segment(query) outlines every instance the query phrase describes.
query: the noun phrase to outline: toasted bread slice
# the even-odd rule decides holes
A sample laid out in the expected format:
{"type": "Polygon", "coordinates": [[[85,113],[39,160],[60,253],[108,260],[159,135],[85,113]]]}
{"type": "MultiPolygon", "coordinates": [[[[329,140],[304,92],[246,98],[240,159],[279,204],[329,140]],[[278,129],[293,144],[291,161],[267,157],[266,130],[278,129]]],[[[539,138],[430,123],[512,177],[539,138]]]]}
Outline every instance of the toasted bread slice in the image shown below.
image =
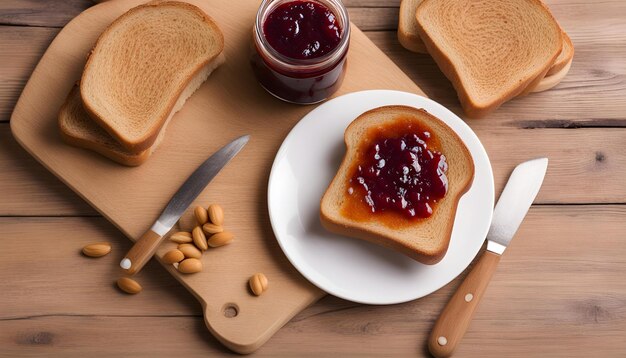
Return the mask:
{"type": "MultiPolygon", "coordinates": [[[[399,12],[398,33],[398,39],[401,45],[409,51],[426,54],[428,53],[425,45],[419,36],[416,17],[417,7],[421,4],[423,0],[402,0],[400,6],[399,12]]],[[[563,30],[563,47],[561,52],[555,62],[547,73],[546,77],[557,73],[567,65],[573,57],[574,53],[573,43],[567,34],[563,30]]]]}
{"type": "Polygon", "coordinates": [[[218,58],[224,47],[223,34],[215,23],[197,7],[186,3],[171,1],[149,3],[133,8],[117,19],[101,34],[87,61],[80,83],[80,92],[84,108],[92,118],[129,152],[138,153],[151,147],[165,124],[182,92],[191,80],[207,65],[218,58]]]}
{"type": "Polygon", "coordinates": [[[422,0],[402,0],[400,4],[398,27],[398,40],[403,47],[410,51],[424,54],[428,53],[425,45],[419,36],[416,19],[415,14],[416,16],[417,7],[421,4],[422,0]]]}
{"type": "Polygon", "coordinates": [[[474,164],[470,153],[463,142],[455,132],[443,122],[424,110],[406,106],[384,106],[363,113],[349,125],[344,134],[346,153],[336,175],[330,184],[321,201],[320,210],[321,223],[327,230],[343,235],[363,239],[398,251],[420,262],[427,264],[435,264],[443,258],[448,248],[456,213],[458,203],[463,194],[469,190],[474,178],[474,164]],[[379,221],[380,216],[372,215],[369,221],[356,220],[348,218],[342,212],[342,207],[349,194],[349,183],[355,158],[359,158],[360,142],[369,129],[393,125],[396,120],[406,120],[406,118],[429,127],[433,135],[439,142],[439,150],[445,155],[448,165],[448,192],[438,203],[431,217],[410,222],[400,227],[391,227],[379,221]]]}
{"type": "MultiPolygon", "coordinates": [[[[425,45],[419,36],[417,29],[417,21],[415,16],[417,7],[424,0],[401,0],[398,29],[398,39],[401,45],[407,50],[418,53],[428,54],[425,45]]],[[[563,30],[562,34],[563,38],[563,47],[559,55],[544,77],[535,84],[531,83],[529,86],[521,95],[531,92],[541,92],[552,88],[558,84],[565,76],[568,72],[574,55],[574,47],[572,42],[568,35],[563,30]]]]}
{"type": "Polygon", "coordinates": [[[138,166],[145,162],[158,146],[164,137],[167,125],[175,113],[181,109],[186,101],[200,86],[217,66],[224,62],[224,58],[221,54],[217,59],[202,68],[188,84],[178,99],[174,107],[170,113],[163,128],[159,133],[155,142],[147,149],[137,152],[132,152],[127,150],[91,118],[84,109],[80,95],[79,86],[75,85],[70,92],[65,102],[62,106],[58,118],[61,135],[64,141],[69,144],[94,151],[119,163],[128,166],[138,166]]]}
{"type": "Polygon", "coordinates": [[[489,1],[485,0],[424,0],[417,9],[416,16],[420,38],[424,41],[429,52],[445,75],[453,84],[466,114],[472,117],[482,117],[494,110],[504,102],[520,94],[536,80],[544,77],[562,50],[562,32],[558,24],[544,4],[538,0],[489,1]]]}

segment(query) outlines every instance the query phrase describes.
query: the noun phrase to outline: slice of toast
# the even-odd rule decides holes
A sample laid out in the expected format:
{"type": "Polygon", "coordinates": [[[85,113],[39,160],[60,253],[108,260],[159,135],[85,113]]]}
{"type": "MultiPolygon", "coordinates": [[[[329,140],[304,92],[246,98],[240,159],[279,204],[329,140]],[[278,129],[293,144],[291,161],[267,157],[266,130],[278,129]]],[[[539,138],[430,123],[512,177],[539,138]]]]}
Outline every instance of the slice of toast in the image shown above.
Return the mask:
{"type": "Polygon", "coordinates": [[[474,178],[474,164],[470,153],[463,142],[455,132],[443,122],[424,110],[406,106],[384,106],[363,113],[350,124],[344,134],[346,153],[336,175],[330,184],[321,201],[320,210],[321,223],[328,230],[342,235],[366,240],[398,251],[420,262],[427,264],[435,264],[443,258],[448,248],[456,213],[458,203],[463,194],[469,190],[474,178]],[[359,144],[369,130],[395,124],[397,120],[407,120],[407,118],[420,126],[424,125],[429,128],[439,143],[439,151],[445,155],[448,166],[446,174],[448,181],[448,192],[438,203],[432,215],[428,218],[411,221],[398,227],[391,227],[380,221],[380,217],[372,214],[367,221],[351,219],[342,213],[342,208],[350,194],[349,185],[356,159],[361,157],[359,144]]]}
{"type": "MultiPolygon", "coordinates": [[[[425,45],[419,36],[416,17],[417,7],[421,4],[423,0],[402,0],[400,6],[399,12],[398,33],[398,39],[401,45],[408,50],[413,52],[426,54],[428,53],[425,45]]],[[[561,52],[555,62],[547,73],[546,77],[560,72],[571,60],[574,54],[574,48],[571,40],[565,31],[562,32],[563,40],[563,47],[561,52]]],[[[547,86],[542,85],[537,87],[543,88],[547,86]]]]}
{"type": "Polygon", "coordinates": [[[137,166],[143,164],[160,144],[164,137],[167,125],[172,118],[183,106],[186,101],[200,86],[207,79],[214,69],[224,62],[223,54],[202,68],[187,85],[176,102],[156,140],[149,148],[136,152],[129,151],[122,146],[106,131],[101,127],[88,115],[83,106],[78,85],[73,87],[60,110],[58,119],[62,139],[69,144],[94,151],[121,164],[128,166],[137,166]]]}
{"type": "Polygon", "coordinates": [[[153,146],[185,87],[206,66],[217,59],[224,49],[223,34],[213,20],[197,7],[190,4],[173,1],[161,1],[138,6],[116,19],[99,37],[87,61],[80,83],[80,92],[84,108],[93,120],[111,135],[127,152],[138,153],[153,146]]]}
{"type": "Polygon", "coordinates": [[[469,117],[482,117],[494,110],[506,101],[522,93],[528,87],[544,76],[555,62],[563,47],[562,32],[558,24],[544,4],[538,0],[489,1],[485,0],[424,0],[417,8],[416,17],[420,38],[424,41],[429,52],[442,71],[455,87],[462,106],[469,117]]]}

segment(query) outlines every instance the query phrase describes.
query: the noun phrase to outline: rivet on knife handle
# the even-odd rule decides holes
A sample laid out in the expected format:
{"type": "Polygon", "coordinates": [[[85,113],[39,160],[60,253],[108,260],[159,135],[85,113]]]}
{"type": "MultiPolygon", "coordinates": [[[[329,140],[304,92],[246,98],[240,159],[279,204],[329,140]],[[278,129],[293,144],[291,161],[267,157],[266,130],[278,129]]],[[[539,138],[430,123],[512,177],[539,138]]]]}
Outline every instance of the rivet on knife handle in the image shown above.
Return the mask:
{"type": "Polygon", "coordinates": [[[500,260],[500,255],[487,251],[481,257],[477,263],[467,276],[446,306],[435,324],[428,342],[429,350],[434,356],[439,358],[451,356],[467,330],[479,303],[500,260]]]}
{"type": "Polygon", "coordinates": [[[120,266],[130,275],[134,274],[140,270],[150,259],[154,255],[162,240],[162,236],[156,233],[150,229],[143,234],[135,243],[120,263],[120,266]]]}

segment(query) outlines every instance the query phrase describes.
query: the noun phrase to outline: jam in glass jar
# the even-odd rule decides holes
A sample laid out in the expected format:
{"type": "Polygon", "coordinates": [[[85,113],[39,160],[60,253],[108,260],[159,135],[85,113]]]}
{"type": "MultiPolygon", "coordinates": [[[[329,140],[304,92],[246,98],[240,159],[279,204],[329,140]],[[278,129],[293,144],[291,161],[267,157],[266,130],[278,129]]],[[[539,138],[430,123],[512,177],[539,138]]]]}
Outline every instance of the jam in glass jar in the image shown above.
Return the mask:
{"type": "Polygon", "coordinates": [[[289,102],[301,104],[317,103],[330,97],[341,85],[346,67],[346,56],[349,46],[350,28],[347,10],[340,0],[263,0],[256,17],[253,37],[254,47],[251,59],[252,68],[260,84],[270,93],[276,97],[289,102]]]}

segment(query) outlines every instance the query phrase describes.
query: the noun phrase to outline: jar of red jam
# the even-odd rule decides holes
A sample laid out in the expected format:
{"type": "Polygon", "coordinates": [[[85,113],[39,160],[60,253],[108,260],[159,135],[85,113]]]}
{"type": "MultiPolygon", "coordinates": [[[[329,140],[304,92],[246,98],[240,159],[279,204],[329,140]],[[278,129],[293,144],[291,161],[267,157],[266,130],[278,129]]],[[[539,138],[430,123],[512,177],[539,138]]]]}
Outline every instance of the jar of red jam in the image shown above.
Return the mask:
{"type": "Polygon", "coordinates": [[[254,46],[252,53],[251,64],[258,81],[270,93],[281,100],[301,104],[309,104],[319,102],[328,98],[340,87],[346,66],[346,55],[349,47],[350,29],[348,14],[341,0],[263,0],[256,17],[253,36],[254,46]]]}

